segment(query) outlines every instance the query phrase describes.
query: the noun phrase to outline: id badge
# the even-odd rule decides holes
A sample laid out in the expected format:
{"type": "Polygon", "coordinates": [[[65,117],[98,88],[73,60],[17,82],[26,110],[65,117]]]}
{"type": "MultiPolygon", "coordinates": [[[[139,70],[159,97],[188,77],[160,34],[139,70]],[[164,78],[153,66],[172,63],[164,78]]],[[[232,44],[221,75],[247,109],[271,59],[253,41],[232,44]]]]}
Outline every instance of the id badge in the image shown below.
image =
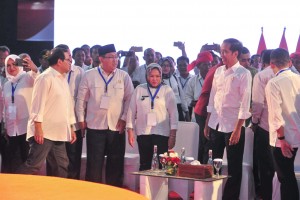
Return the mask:
{"type": "Polygon", "coordinates": [[[152,112],[151,112],[147,114],[147,126],[156,126],[157,124],[156,113],[152,112]]]}
{"type": "Polygon", "coordinates": [[[16,118],[16,106],[14,105],[9,105],[8,110],[8,116],[10,120],[15,120],[16,118]]]}
{"type": "Polygon", "coordinates": [[[100,105],[100,109],[108,109],[109,107],[110,101],[110,97],[108,96],[102,96],[101,98],[100,105]]]}

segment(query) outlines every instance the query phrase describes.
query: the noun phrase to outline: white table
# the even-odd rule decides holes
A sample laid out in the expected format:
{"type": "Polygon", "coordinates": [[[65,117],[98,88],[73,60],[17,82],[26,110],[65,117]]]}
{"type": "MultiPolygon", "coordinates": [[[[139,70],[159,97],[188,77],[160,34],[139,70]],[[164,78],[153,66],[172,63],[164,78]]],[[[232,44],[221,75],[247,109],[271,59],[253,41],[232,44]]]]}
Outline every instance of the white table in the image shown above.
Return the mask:
{"type": "Polygon", "coordinates": [[[154,200],[168,200],[168,185],[169,179],[179,179],[186,182],[182,184],[182,187],[188,187],[187,182],[193,180],[194,184],[194,200],[209,200],[213,199],[220,200],[222,199],[222,186],[224,178],[225,180],[229,176],[220,175],[220,177],[218,178],[214,176],[213,178],[202,179],[186,178],[188,177],[170,176],[166,175],[163,171],[159,170],[154,172],[150,170],[145,170],[147,171],[133,172],[132,174],[140,176],[140,193],[149,199],[154,200]]]}

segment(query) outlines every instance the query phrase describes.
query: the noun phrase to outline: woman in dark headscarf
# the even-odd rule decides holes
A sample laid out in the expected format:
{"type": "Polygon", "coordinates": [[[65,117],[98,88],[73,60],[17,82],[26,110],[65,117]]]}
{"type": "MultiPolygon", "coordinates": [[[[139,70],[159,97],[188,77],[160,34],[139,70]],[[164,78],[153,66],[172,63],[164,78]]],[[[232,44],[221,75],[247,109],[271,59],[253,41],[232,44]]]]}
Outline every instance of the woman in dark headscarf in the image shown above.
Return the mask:
{"type": "Polygon", "coordinates": [[[175,146],[176,134],[178,119],[176,100],[173,91],[168,85],[162,84],[162,70],[159,64],[153,63],[146,68],[146,77],[147,83],[137,86],[132,96],[127,115],[127,119],[128,141],[131,146],[134,146],[135,140],[135,136],[136,134],[140,157],[140,170],[146,170],[151,168],[151,163],[154,145],[157,145],[158,154],[162,154],[175,146]]]}

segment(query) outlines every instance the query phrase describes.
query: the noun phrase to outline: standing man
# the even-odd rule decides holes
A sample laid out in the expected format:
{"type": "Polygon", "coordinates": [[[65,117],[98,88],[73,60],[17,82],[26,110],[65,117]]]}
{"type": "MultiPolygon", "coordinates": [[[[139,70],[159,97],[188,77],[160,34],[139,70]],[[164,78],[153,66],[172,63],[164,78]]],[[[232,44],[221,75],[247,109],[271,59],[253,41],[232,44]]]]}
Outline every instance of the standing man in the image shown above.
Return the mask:
{"type": "Polygon", "coordinates": [[[271,62],[270,64],[272,69],[275,74],[275,77],[269,81],[266,87],[266,97],[269,110],[269,122],[270,140],[271,150],[273,155],[275,168],[280,183],[281,199],[298,200],[299,198],[299,192],[294,170],[294,162],[297,151],[300,146],[300,76],[292,72],[289,67],[291,63],[289,53],[284,49],[279,48],[272,51],[271,56],[271,62]]]}
{"type": "Polygon", "coordinates": [[[264,200],[272,200],[272,183],[274,174],[274,170],[272,158],[270,149],[269,136],[268,111],[268,106],[266,100],[265,88],[269,80],[275,76],[270,66],[270,55],[273,50],[264,50],[261,57],[262,65],[264,69],[256,74],[253,81],[252,96],[252,129],[254,133],[253,160],[254,164],[256,161],[256,174],[253,169],[254,174],[255,187],[256,196],[260,197],[264,200]],[[257,179],[255,175],[259,175],[257,179]]]}
{"type": "Polygon", "coordinates": [[[294,73],[299,74],[300,74],[300,52],[295,52],[290,55],[290,56],[292,63],[291,69],[294,73]]]}
{"type": "Polygon", "coordinates": [[[250,55],[250,51],[245,47],[244,46],[239,57],[239,61],[240,65],[241,65],[247,69],[251,72],[252,78],[254,78],[255,74],[259,71],[256,68],[252,67],[250,63],[251,61],[250,55]]]}
{"type": "Polygon", "coordinates": [[[241,42],[233,38],[223,40],[221,47],[221,55],[224,65],[218,68],[215,73],[214,76],[213,84],[207,109],[208,114],[205,129],[205,135],[208,139],[209,133],[211,138],[213,154],[213,158],[222,158],[225,146],[226,146],[228,165],[228,173],[230,176],[227,181],[224,189],[223,200],[232,200],[239,199],[242,174],[242,166],[245,137],[245,129],[244,124],[245,120],[251,116],[250,110],[251,84],[251,73],[237,61],[243,47],[241,42]]]}
{"type": "Polygon", "coordinates": [[[151,48],[145,49],[143,58],[144,59],[146,63],[142,65],[135,69],[135,70],[132,75],[132,81],[135,81],[139,83],[140,84],[146,83],[146,69],[149,64],[156,62],[156,58],[155,51],[151,48]]]}
{"type": "Polygon", "coordinates": [[[63,177],[67,177],[68,165],[69,163],[66,151],[65,142],[69,141],[73,144],[76,140],[76,136],[71,126],[75,123],[74,107],[69,90],[68,84],[65,78],[65,74],[70,70],[71,62],[70,63],[71,58],[67,50],[59,48],[54,48],[48,58],[49,62],[50,68],[37,77],[33,89],[31,113],[28,124],[27,139],[29,141],[30,147],[28,158],[18,169],[16,173],[35,174],[41,169],[46,158],[51,167],[53,176],[63,177]]]}
{"type": "Polygon", "coordinates": [[[128,73],[117,68],[119,58],[113,44],[110,44],[99,48],[99,58],[101,65],[86,72],[83,77],[79,87],[76,106],[76,111],[82,131],[87,128],[87,159],[86,180],[94,182],[102,182],[102,171],[105,155],[107,156],[106,165],[106,174],[105,178],[107,184],[121,187],[123,183],[124,160],[125,148],[125,122],[131,96],[133,92],[133,85],[128,73]]]}

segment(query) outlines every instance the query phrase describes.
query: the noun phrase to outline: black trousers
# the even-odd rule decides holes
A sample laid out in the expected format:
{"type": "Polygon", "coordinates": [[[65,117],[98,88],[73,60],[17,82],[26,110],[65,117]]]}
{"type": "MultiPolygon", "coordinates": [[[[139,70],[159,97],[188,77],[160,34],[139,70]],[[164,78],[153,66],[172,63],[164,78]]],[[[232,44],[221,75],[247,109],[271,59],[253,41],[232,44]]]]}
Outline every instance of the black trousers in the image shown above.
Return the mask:
{"type": "MultiPolygon", "coordinates": [[[[9,173],[10,171],[9,163],[8,148],[8,142],[4,135],[4,134],[1,133],[0,136],[0,146],[1,162],[1,173],[9,173]]],[[[1,131],[1,126],[0,129],[1,131]]]]}
{"type": "Polygon", "coordinates": [[[27,159],[29,151],[29,144],[26,140],[26,134],[25,134],[17,136],[9,137],[8,151],[9,167],[9,173],[14,173],[22,163],[24,163],[27,159]]]}
{"type": "Polygon", "coordinates": [[[177,108],[178,112],[179,121],[185,121],[185,118],[183,114],[183,110],[181,104],[177,104],[177,108]]]}
{"type": "Polygon", "coordinates": [[[281,199],[284,200],[299,200],[299,192],[295,175],[294,168],[294,162],[295,158],[298,148],[294,148],[293,154],[292,158],[288,158],[283,156],[281,150],[281,148],[277,147],[271,147],[271,149],[273,156],[274,161],[274,165],[278,178],[279,182],[281,183],[280,187],[281,195],[281,199]]]}
{"type": "Polygon", "coordinates": [[[119,187],[123,187],[124,167],[125,143],[125,134],[119,134],[119,131],[103,130],[87,129],[87,134],[86,138],[87,144],[87,161],[86,176],[86,180],[94,182],[102,182],[102,171],[105,155],[107,156],[106,161],[106,168],[105,179],[107,184],[119,187]]]}
{"type": "Polygon", "coordinates": [[[153,153],[153,149],[154,145],[157,145],[157,155],[162,154],[168,151],[168,141],[169,137],[158,135],[139,135],[141,136],[137,136],[137,140],[140,157],[140,166],[139,171],[151,169],[151,165],[153,153]]]}
{"type": "Polygon", "coordinates": [[[208,160],[208,152],[211,147],[209,139],[208,141],[204,135],[204,131],[206,119],[206,117],[202,116],[199,115],[195,113],[195,115],[196,121],[199,126],[199,136],[198,153],[198,162],[199,160],[201,164],[206,164],[208,160]]]}
{"type": "Polygon", "coordinates": [[[70,142],[67,142],[66,145],[67,154],[69,159],[68,174],[68,178],[76,179],[80,180],[81,163],[82,149],[82,145],[83,139],[81,135],[81,130],[76,130],[78,131],[75,131],[77,139],[75,143],[71,144],[70,142]]]}
{"type": "Polygon", "coordinates": [[[272,188],[274,173],[274,167],[272,157],[272,155],[269,143],[269,132],[265,130],[260,127],[258,127],[255,133],[255,140],[254,147],[256,154],[257,164],[258,168],[257,168],[260,179],[260,190],[261,196],[263,200],[271,200],[272,198],[272,188]]]}
{"type": "Polygon", "coordinates": [[[216,130],[212,129],[210,130],[210,134],[213,153],[213,158],[223,158],[224,148],[226,147],[228,166],[228,173],[231,177],[227,181],[224,190],[222,200],[237,200],[239,199],[241,183],[242,175],[242,166],[244,149],[245,139],[245,129],[246,128],[242,127],[241,132],[240,139],[238,143],[234,145],[229,145],[229,140],[231,136],[232,132],[228,133],[220,132],[216,130]]]}

